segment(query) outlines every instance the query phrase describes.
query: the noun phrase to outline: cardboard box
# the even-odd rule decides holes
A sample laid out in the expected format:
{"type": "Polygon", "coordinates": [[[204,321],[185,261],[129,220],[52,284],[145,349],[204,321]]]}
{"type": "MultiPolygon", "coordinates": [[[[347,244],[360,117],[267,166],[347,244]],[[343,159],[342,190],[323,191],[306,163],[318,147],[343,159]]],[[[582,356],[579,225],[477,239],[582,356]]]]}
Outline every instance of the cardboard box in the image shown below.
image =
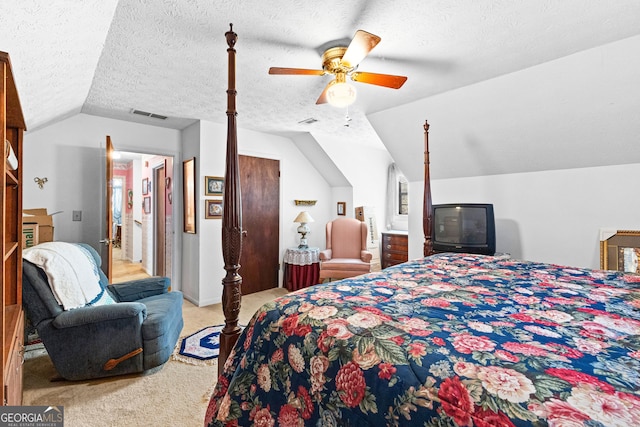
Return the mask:
{"type": "Polygon", "coordinates": [[[25,223],[27,224],[23,224],[22,241],[22,249],[28,248],[34,246],[38,243],[38,228],[39,228],[37,224],[29,223],[25,223]]]}
{"type": "Polygon", "coordinates": [[[23,248],[31,246],[25,246],[25,239],[30,238],[34,239],[34,245],[36,244],[53,241],[54,231],[52,214],[50,216],[45,208],[39,208],[37,209],[24,209],[22,221],[23,223],[23,248]],[[25,230],[35,230],[29,234],[25,235],[25,230]]]}

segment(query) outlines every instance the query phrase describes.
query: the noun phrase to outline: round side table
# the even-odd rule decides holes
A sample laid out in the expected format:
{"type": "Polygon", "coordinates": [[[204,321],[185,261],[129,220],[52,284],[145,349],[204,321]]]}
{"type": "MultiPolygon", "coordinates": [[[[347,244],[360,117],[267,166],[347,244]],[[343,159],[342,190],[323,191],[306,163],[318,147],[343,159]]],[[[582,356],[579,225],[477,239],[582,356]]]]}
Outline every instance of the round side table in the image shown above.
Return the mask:
{"type": "Polygon", "coordinates": [[[289,291],[293,291],[307,287],[318,283],[319,277],[319,248],[315,247],[301,248],[294,247],[286,249],[284,257],[284,272],[283,281],[284,285],[289,291]]]}

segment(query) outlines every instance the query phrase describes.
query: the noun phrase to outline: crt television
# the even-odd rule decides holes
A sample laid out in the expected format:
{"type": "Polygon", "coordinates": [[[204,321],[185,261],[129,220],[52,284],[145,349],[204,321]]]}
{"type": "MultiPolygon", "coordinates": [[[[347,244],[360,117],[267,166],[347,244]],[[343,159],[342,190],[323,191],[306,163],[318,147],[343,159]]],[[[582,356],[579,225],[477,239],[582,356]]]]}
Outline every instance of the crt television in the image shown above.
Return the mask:
{"type": "Polygon", "coordinates": [[[493,213],[493,204],[466,203],[446,204],[433,205],[432,243],[434,252],[457,252],[490,255],[494,255],[496,248],[494,211],[493,213]]]}

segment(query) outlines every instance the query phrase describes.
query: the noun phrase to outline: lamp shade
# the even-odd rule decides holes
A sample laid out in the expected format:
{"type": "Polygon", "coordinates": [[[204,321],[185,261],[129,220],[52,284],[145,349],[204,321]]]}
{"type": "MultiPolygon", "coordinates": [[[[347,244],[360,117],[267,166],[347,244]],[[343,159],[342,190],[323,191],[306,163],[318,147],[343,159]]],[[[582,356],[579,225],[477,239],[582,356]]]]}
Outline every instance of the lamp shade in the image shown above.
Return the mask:
{"type": "Polygon", "coordinates": [[[356,99],[356,89],[351,85],[345,82],[336,82],[329,87],[327,91],[327,100],[330,105],[340,108],[350,106],[356,99]]]}
{"type": "Polygon", "coordinates": [[[293,222],[302,223],[307,223],[314,222],[314,221],[310,214],[306,211],[301,211],[294,220],[293,222]]]}

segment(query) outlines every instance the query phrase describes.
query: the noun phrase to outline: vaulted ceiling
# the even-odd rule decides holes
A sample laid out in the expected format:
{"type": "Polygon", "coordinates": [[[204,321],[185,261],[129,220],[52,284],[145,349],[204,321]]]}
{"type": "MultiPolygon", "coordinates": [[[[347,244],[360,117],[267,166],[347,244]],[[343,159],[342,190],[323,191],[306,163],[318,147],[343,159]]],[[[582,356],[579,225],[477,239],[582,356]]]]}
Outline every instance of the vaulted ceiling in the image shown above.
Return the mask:
{"type": "Polygon", "coordinates": [[[318,135],[339,132],[352,141],[375,146],[380,142],[365,115],[532,66],[590,48],[639,34],[640,1],[632,0],[605,2],[598,0],[377,0],[373,1],[235,0],[222,1],[200,0],[26,0],[0,3],[0,50],[10,52],[28,128],[34,130],[80,112],[180,129],[197,120],[226,122],[227,46],[224,35],[231,22],[237,35],[237,77],[239,125],[248,129],[290,135],[311,132],[318,135]],[[408,76],[408,81],[399,91],[356,82],[358,98],[348,111],[314,103],[331,77],[327,76],[276,76],[266,73],[271,66],[320,69],[322,49],[337,41],[348,42],[359,28],[380,36],[382,40],[360,65],[359,70],[408,76]],[[131,114],[132,108],[169,117],[162,120],[131,114]],[[307,119],[316,119],[314,124],[300,123],[307,119]],[[351,119],[349,127],[345,127],[347,113],[351,119]]]}

